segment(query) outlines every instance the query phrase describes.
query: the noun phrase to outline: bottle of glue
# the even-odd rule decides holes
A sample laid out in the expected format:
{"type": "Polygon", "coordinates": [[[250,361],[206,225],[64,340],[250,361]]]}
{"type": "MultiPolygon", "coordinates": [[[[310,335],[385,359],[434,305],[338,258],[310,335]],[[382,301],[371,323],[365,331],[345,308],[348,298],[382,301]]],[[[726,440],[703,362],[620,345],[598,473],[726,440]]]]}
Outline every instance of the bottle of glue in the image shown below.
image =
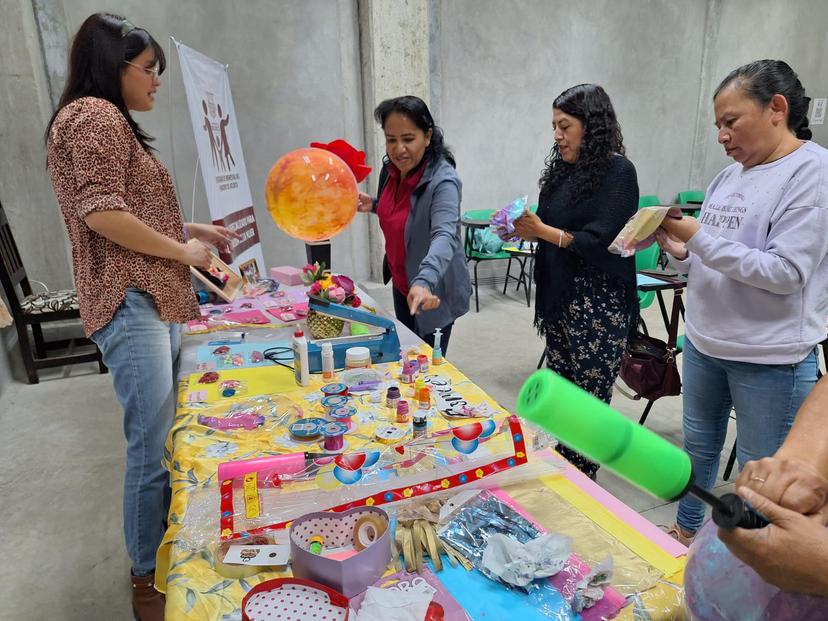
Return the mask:
{"type": "Polygon", "coordinates": [[[297,328],[294,334],[292,344],[294,355],[294,370],[296,383],[302,386],[308,386],[310,379],[308,352],[308,345],[307,340],[301,328],[297,328]]]}
{"type": "Polygon", "coordinates": [[[322,376],[323,380],[329,382],[333,381],[334,377],[334,356],[331,342],[325,342],[321,346],[322,376]]]}
{"type": "Polygon", "coordinates": [[[437,328],[434,333],[434,345],[432,355],[432,365],[435,366],[439,365],[443,363],[443,356],[440,342],[441,340],[441,329],[437,328]]]}

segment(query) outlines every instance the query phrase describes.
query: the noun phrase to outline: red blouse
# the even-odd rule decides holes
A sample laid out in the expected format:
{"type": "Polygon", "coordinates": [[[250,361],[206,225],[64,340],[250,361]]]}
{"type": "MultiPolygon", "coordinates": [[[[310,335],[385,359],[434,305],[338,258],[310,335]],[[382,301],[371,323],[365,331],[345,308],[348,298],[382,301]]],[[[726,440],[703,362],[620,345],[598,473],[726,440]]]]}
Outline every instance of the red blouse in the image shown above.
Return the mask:
{"type": "Polygon", "coordinates": [[[405,267],[406,256],[405,237],[405,228],[411,208],[412,193],[417,186],[425,170],[424,165],[401,181],[399,170],[393,165],[388,165],[389,176],[378,201],[377,212],[379,223],[385,237],[385,249],[389,267],[392,275],[392,284],[401,293],[407,296],[409,291],[409,284],[405,267]]]}

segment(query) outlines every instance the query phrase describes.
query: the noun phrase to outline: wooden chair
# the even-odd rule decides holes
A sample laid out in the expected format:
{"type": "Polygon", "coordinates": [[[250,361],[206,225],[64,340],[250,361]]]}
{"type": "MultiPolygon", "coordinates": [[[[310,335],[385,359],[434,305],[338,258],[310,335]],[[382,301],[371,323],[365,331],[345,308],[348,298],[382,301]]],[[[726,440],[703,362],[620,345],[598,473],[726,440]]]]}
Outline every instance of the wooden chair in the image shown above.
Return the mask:
{"type": "Polygon", "coordinates": [[[0,279],[18,335],[19,345],[29,382],[34,385],[39,382],[38,373],[39,369],[96,361],[102,374],[108,371],[102,360],[100,352],[93,342],[85,338],[47,341],[43,338],[42,323],[81,319],[75,290],[66,290],[37,293],[33,292],[3,208],[0,203],[0,279]],[[48,351],[70,347],[74,345],[91,345],[95,351],[62,355],[48,356],[48,351]],[[32,341],[28,334],[31,326],[32,341]],[[22,296],[18,292],[18,286],[22,296]]]}

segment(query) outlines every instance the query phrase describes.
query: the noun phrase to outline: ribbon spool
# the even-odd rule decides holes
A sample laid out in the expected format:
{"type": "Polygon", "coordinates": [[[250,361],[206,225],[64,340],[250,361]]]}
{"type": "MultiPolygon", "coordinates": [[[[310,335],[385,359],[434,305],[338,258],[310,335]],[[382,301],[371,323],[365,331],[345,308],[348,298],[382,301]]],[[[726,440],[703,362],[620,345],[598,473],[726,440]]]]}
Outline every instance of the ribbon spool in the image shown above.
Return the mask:
{"type": "Polygon", "coordinates": [[[324,396],[348,396],[348,386],[343,383],[332,383],[325,385],[320,389],[324,396]]]}
{"type": "Polygon", "coordinates": [[[375,433],[375,437],[378,442],[385,444],[393,444],[398,442],[406,436],[408,430],[391,425],[385,425],[378,428],[375,433]]]}
{"type": "Polygon", "coordinates": [[[333,409],[347,405],[349,399],[347,396],[339,395],[332,395],[321,398],[320,404],[328,415],[333,409]]]}
{"type": "Polygon", "coordinates": [[[293,423],[289,426],[289,430],[293,439],[302,442],[314,441],[318,439],[322,433],[322,426],[328,422],[324,419],[318,418],[310,418],[306,419],[301,419],[293,423]]]}
{"type": "Polygon", "coordinates": [[[350,429],[352,417],[357,414],[357,409],[355,407],[346,405],[334,408],[329,412],[329,416],[333,421],[345,424],[348,429],[350,429]]]}
{"type": "Polygon", "coordinates": [[[381,537],[386,529],[387,525],[381,518],[376,515],[367,515],[358,519],[354,525],[353,536],[354,548],[359,551],[363,550],[371,545],[381,537]]]}
{"type": "Polygon", "coordinates": [[[337,422],[329,422],[321,427],[321,431],[324,437],[324,450],[334,452],[342,450],[344,447],[344,436],[347,430],[347,426],[343,423],[337,422]]]}

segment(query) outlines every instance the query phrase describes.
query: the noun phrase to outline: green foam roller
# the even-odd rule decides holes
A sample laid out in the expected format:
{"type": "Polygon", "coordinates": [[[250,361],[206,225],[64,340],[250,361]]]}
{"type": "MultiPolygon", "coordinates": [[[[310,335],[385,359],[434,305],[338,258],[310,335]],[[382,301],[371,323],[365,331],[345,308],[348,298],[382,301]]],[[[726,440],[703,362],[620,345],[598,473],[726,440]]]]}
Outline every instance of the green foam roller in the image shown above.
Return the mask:
{"type": "Polygon", "coordinates": [[[564,444],[614,472],[632,484],[661,499],[671,501],[683,496],[692,482],[692,468],[689,456],[682,450],[651,431],[633,422],[594,396],[549,370],[534,372],[527,380],[518,395],[517,409],[519,416],[531,422],[556,437],[564,444]]]}

